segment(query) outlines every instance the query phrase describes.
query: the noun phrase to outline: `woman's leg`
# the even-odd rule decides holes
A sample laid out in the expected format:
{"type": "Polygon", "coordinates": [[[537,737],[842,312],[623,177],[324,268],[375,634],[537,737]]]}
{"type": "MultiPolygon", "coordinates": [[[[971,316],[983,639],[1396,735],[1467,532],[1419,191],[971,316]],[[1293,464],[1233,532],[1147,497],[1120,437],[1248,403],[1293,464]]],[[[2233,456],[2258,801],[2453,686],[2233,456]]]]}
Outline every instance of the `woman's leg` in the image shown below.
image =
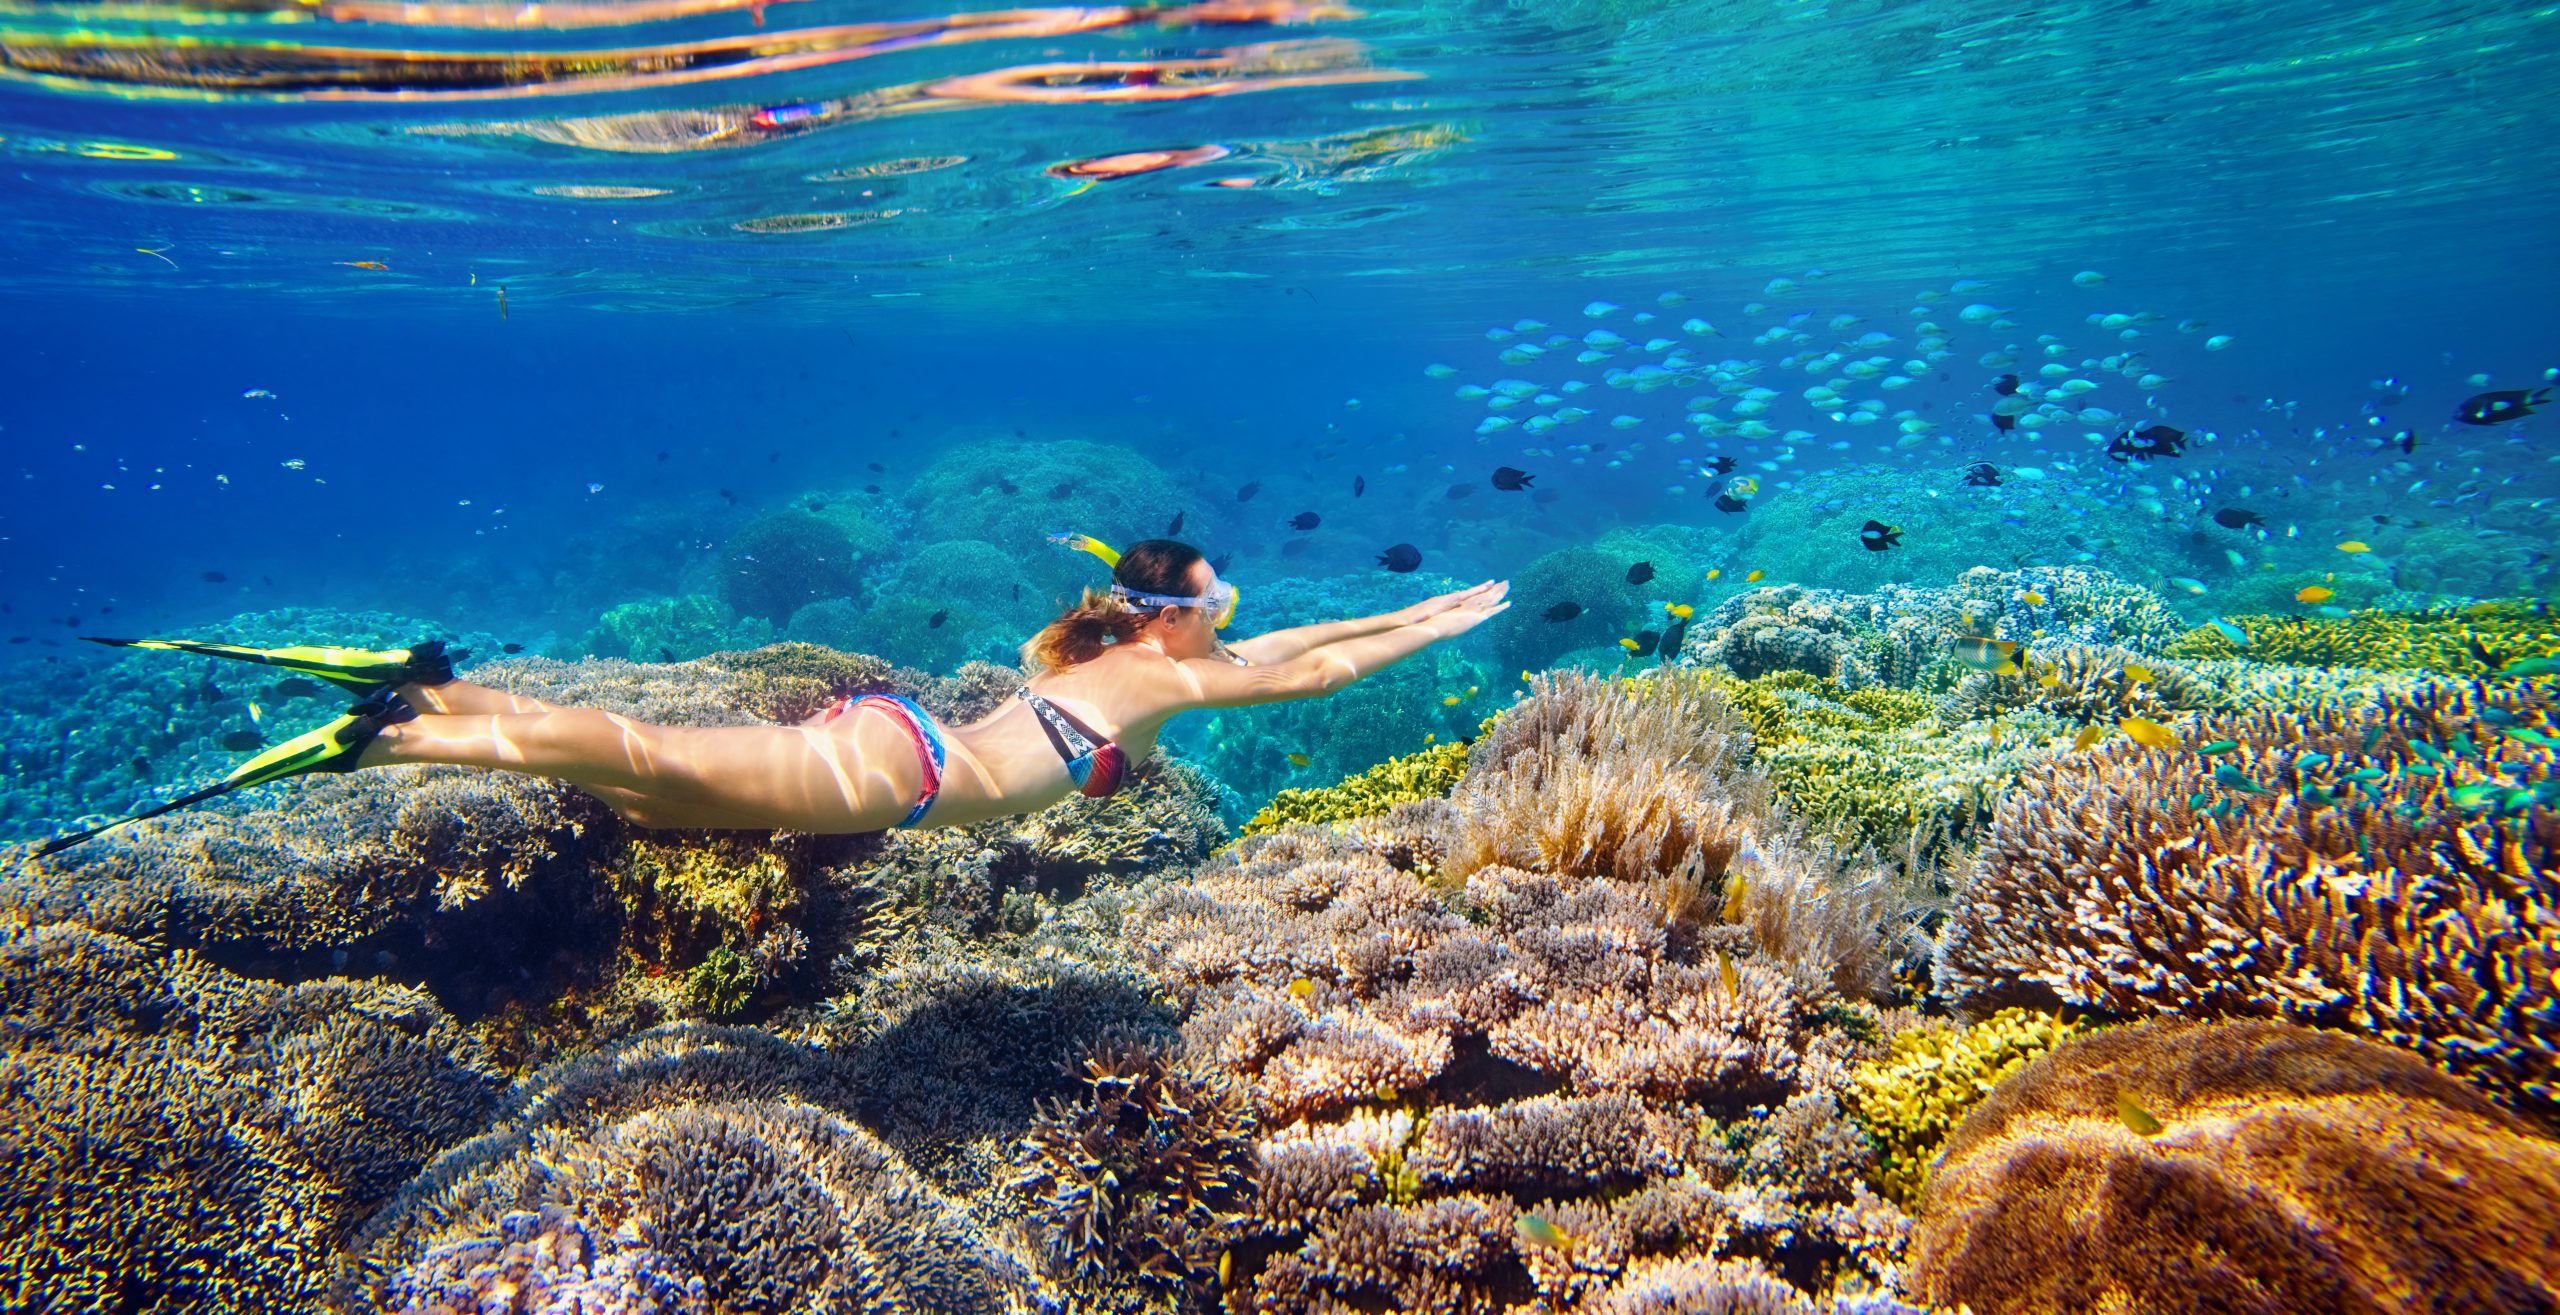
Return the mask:
{"type": "MultiPolygon", "coordinates": [[[[385,727],[359,759],[361,767],[397,762],[434,762],[510,770],[557,779],[589,790],[645,825],[781,827],[821,832],[884,830],[902,818],[922,788],[922,769],[901,730],[876,717],[831,728],[753,726],[720,728],[662,727],[594,709],[547,708],[537,712],[422,713],[411,721],[385,727]]],[[[449,704],[513,697],[472,686],[449,704]]],[[[429,696],[462,685],[455,682],[421,691],[429,696]]]]}
{"type": "Polygon", "coordinates": [[[514,695],[455,678],[439,685],[406,685],[397,691],[406,702],[422,714],[472,714],[533,713],[557,711],[559,707],[529,697],[514,695]]]}

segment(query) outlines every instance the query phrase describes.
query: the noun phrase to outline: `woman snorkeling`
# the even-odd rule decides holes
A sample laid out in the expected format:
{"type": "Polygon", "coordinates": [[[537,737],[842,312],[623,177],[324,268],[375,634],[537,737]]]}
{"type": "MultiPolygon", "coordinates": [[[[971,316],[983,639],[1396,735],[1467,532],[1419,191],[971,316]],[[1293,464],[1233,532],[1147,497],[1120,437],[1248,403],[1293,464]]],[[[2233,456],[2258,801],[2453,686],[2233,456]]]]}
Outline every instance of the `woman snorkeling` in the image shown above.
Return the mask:
{"type": "Polygon", "coordinates": [[[181,641],[98,640],[116,645],[194,652],[278,666],[341,685],[366,699],[338,721],[265,751],[217,784],[119,822],[55,838],[36,852],[47,855],[109,829],[237,789],[291,776],[403,763],[438,763],[508,770],[564,781],[600,799],[639,827],[779,829],[831,834],[962,824],[1042,809],[1074,791],[1105,797],[1152,751],[1163,724],[1181,712],[1277,702],[1329,694],[1505,611],[1507,582],[1491,581],[1381,615],[1291,628],[1224,645],[1216,634],[1232,617],[1237,595],[1195,548],[1165,538],[1142,541],[1119,554],[1084,536],[1058,537],[1113,564],[1110,589],[1088,592],[1022,648],[1032,677],[997,711],[967,726],[944,726],[907,698],[884,694],[845,699],[797,726],[667,727],[596,709],[560,707],[457,680],[439,642],[383,652],[305,648],[265,650],[181,641]]]}

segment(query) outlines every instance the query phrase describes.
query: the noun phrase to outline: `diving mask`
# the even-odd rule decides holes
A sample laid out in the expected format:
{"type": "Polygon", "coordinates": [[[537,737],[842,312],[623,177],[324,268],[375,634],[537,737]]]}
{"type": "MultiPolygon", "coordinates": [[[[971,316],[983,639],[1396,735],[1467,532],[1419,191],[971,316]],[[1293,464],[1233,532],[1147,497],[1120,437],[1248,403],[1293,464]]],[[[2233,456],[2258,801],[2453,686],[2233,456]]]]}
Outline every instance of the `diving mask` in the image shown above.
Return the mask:
{"type": "Polygon", "coordinates": [[[1111,587],[1111,596],[1133,610],[1143,610],[1161,607],[1195,608],[1211,619],[1214,629],[1224,629],[1232,621],[1241,591],[1224,581],[1215,579],[1206,594],[1195,596],[1173,596],[1135,591],[1115,582],[1111,587]]]}

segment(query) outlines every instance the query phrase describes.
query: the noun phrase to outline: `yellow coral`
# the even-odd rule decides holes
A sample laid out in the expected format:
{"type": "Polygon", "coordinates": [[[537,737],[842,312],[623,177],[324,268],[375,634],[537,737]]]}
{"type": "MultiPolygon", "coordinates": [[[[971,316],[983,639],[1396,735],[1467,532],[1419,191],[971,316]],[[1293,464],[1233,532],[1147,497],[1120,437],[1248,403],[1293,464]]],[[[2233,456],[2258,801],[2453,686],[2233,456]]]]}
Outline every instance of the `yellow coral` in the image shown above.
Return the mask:
{"type": "Polygon", "coordinates": [[[1329,823],[1379,815],[1398,804],[1445,796],[1464,773],[1468,759],[1468,744],[1452,741],[1384,762],[1329,787],[1282,790],[1245,825],[1243,837],[1276,831],[1296,822],[1329,823]]]}
{"type": "Polygon", "coordinates": [[[634,835],[610,867],[613,890],[630,911],[635,929],[643,929],[644,955],[663,960],[688,958],[706,942],[744,941],[772,921],[796,909],[802,892],[785,858],[767,847],[736,839],[676,842],[634,835]]]}
{"type": "Polygon", "coordinates": [[[1965,1028],[1936,1022],[1896,1034],[1886,1056],[1859,1066],[1850,1077],[1846,1106],[1877,1147],[1875,1178],[1884,1196],[1906,1206],[1918,1200],[1940,1146],[1969,1112],[2003,1080],[2062,1041],[2095,1029],[2056,1015],[2008,1008],[1965,1028]]]}
{"type": "Polygon", "coordinates": [[[2427,671],[2464,676],[2484,675],[2487,669],[2469,649],[2475,642],[2502,658],[2560,656],[2560,623],[2542,605],[2528,602],[2490,602],[2463,608],[2413,612],[2361,611],[2337,620],[2287,615],[2255,615],[2230,618],[2251,637],[2247,646],[2237,645],[2211,625],[2191,631],[2167,646],[2169,656],[2192,658],[2243,658],[2259,662],[2427,671]]]}

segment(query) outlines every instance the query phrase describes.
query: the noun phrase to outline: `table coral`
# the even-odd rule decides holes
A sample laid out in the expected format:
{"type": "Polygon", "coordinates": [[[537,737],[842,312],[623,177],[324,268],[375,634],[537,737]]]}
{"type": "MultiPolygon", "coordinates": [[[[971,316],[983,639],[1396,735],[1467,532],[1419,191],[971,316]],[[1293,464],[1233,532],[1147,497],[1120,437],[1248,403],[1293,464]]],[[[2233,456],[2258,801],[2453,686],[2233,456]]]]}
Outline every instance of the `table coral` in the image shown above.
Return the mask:
{"type": "Polygon", "coordinates": [[[2056,1015],[2008,1008],[1965,1026],[1938,1020],[1901,1030],[1890,1039],[1890,1052],[1856,1068],[1846,1087],[1848,1109],[1878,1148],[1873,1178],[1888,1198],[1907,1207],[1918,1199],[1941,1145],[1970,1111],[2002,1081],[2057,1044],[2088,1031],[2088,1026],[2056,1015]]]}
{"type": "Polygon", "coordinates": [[[850,1083],[826,1054],[743,1029],[674,1027],[651,1032],[596,1055],[554,1066],[518,1085],[501,1126],[441,1155],[366,1227],[342,1276],[337,1303],[344,1310],[516,1310],[697,1309],[994,1312],[1012,1310],[1028,1290],[1022,1262],[981,1236],[953,1204],[915,1178],[892,1151],[841,1113],[850,1083]]]}
{"type": "Polygon", "coordinates": [[[2551,746],[2560,735],[2549,690],[2516,681],[2479,685],[2441,680],[2377,703],[2212,717],[2188,729],[2179,747],[2156,750],[2125,742],[2055,760],[2038,790],[2008,795],[1940,944],[1938,982],[1958,998],[1989,1003],[2040,996],[2107,1013],[2274,1016],[2358,1030],[2407,1046],[2503,1095],[2547,1106],[2560,1099],[2560,916],[2560,781],[2551,746]],[[2207,758],[2197,748],[2221,740],[2233,747],[2207,758]]]}
{"type": "Polygon", "coordinates": [[[1968,1116],[1925,1195],[1911,1264],[1919,1295],[1988,1314],[2092,1311],[2528,1311],[2560,1305],[2560,1229],[2549,1208],[2560,1187],[2560,1144],[2403,1051],[2269,1021],[2159,1022],[2103,1032],[2061,1045],[2003,1085],[1968,1116]]]}
{"type": "Polygon", "coordinates": [[[435,1150],[475,1129],[495,1105],[500,1081],[480,1049],[425,995],[393,985],[328,981],[287,988],[234,976],[185,951],[156,957],[129,941],[70,924],[0,925],[0,1065],[7,1073],[12,1115],[0,1141],[11,1169],[0,1177],[0,1289],[57,1309],[260,1311],[317,1307],[342,1244],[357,1223],[435,1150]]]}

